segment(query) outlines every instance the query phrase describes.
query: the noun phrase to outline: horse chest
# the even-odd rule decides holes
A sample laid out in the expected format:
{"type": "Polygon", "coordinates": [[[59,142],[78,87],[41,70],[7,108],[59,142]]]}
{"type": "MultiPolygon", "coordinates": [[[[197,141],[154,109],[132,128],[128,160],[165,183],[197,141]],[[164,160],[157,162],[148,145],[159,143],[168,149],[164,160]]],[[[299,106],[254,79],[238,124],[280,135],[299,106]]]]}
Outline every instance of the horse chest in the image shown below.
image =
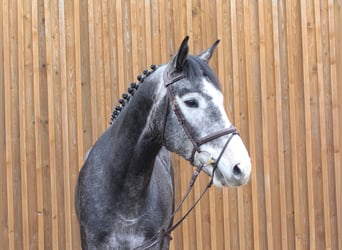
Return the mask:
{"type": "Polygon", "coordinates": [[[148,239],[146,235],[148,235],[152,225],[144,219],[132,219],[126,220],[121,218],[119,223],[116,224],[113,233],[108,236],[108,242],[111,248],[122,249],[133,249],[137,247],[142,246],[148,239]]]}
{"type": "Polygon", "coordinates": [[[146,241],[146,237],[142,234],[141,233],[127,232],[121,232],[123,233],[114,232],[110,237],[108,241],[111,248],[124,249],[133,249],[142,245],[146,241]]]}

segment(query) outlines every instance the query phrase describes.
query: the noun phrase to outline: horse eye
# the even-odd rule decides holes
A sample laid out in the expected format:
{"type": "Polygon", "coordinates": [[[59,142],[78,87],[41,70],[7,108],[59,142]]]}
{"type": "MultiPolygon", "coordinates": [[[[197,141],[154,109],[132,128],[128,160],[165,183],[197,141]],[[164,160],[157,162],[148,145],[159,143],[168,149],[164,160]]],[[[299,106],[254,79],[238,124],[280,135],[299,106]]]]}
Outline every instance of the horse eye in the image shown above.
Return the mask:
{"type": "Polygon", "coordinates": [[[198,104],[197,100],[193,99],[190,99],[183,102],[187,105],[185,106],[187,106],[191,108],[195,108],[199,107],[199,102],[198,104]]]}

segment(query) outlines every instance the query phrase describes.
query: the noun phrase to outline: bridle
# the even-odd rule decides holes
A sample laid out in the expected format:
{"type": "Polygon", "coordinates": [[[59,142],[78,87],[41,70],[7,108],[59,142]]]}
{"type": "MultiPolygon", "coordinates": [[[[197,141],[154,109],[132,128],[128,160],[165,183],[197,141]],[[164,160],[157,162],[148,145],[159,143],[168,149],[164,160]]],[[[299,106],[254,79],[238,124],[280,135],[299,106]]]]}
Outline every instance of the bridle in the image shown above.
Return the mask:
{"type": "Polygon", "coordinates": [[[180,73],[176,74],[173,76],[169,73],[166,68],[163,75],[164,84],[167,90],[167,100],[165,108],[164,117],[162,136],[162,140],[164,140],[168,114],[169,112],[169,105],[170,103],[172,108],[179,122],[188,138],[192,144],[193,148],[191,156],[189,161],[194,166],[194,158],[196,152],[200,153],[200,146],[218,138],[230,134],[235,135],[239,134],[236,128],[232,125],[228,128],[223,129],[201,138],[197,138],[192,134],[190,126],[180,109],[178,104],[175,98],[175,96],[172,90],[171,85],[185,78],[184,74],[180,73]]]}
{"type": "Polygon", "coordinates": [[[166,68],[163,74],[164,85],[167,90],[167,99],[165,107],[162,135],[163,144],[164,146],[164,139],[168,115],[169,113],[169,106],[171,105],[172,109],[176,116],[186,135],[192,144],[193,148],[190,160],[191,165],[194,165],[194,160],[196,152],[201,153],[200,146],[214,140],[226,135],[230,135],[220,153],[217,159],[213,159],[210,163],[213,167],[210,181],[202,192],[199,197],[181,218],[174,224],[169,225],[175,215],[179,210],[191,191],[197,178],[204,166],[204,164],[199,165],[194,172],[187,189],[181,200],[178,204],[174,211],[167,220],[168,224],[164,225],[151,239],[146,242],[141,246],[134,249],[149,249],[159,242],[165,237],[171,238],[171,232],[183,222],[184,220],[196,206],[208,189],[212,186],[215,172],[218,166],[218,164],[223,154],[234,135],[239,135],[238,130],[232,125],[228,128],[223,129],[201,138],[196,138],[191,131],[191,128],[179,107],[172,90],[171,85],[185,78],[185,75],[181,73],[176,73],[170,74],[166,68]]]}

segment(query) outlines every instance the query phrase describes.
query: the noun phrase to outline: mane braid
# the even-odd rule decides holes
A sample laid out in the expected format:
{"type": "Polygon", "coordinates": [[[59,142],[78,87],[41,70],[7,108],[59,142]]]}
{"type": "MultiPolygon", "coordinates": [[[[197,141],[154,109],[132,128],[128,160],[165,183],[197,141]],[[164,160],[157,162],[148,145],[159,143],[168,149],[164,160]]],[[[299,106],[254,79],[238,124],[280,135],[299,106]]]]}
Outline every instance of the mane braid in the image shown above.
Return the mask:
{"type": "Polygon", "coordinates": [[[143,74],[138,75],[137,78],[138,82],[132,82],[130,87],[128,88],[127,92],[122,94],[122,98],[118,100],[119,104],[113,110],[111,116],[111,118],[109,124],[112,125],[121,112],[122,110],[129,101],[133,96],[138,89],[140,84],[142,84],[143,83],[145,78],[147,77],[157,69],[157,66],[153,64],[150,67],[151,70],[144,69],[143,74]]]}

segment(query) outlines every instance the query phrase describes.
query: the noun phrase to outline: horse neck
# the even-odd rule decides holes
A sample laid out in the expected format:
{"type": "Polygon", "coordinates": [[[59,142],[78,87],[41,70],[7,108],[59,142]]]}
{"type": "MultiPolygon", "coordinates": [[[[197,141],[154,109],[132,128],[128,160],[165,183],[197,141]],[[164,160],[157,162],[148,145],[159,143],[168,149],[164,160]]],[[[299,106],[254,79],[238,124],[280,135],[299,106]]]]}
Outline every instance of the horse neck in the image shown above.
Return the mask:
{"type": "Polygon", "coordinates": [[[119,182],[123,190],[122,194],[127,199],[133,201],[137,204],[137,200],[145,195],[151,178],[155,159],[162,145],[158,131],[151,130],[150,117],[155,101],[154,98],[155,94],[154,91],[158,90],[159,83],[155,81],[146,81],[140,87],[138,91],[131,99],[128,105],[123,110],[110,129],[110,134],[115,145],[113,155],[120,155],[121,160],[114,159],[117,163],[114,167],[116,173],[121,173],[119,179],[114,181],[116,186],[119,182]]]}

